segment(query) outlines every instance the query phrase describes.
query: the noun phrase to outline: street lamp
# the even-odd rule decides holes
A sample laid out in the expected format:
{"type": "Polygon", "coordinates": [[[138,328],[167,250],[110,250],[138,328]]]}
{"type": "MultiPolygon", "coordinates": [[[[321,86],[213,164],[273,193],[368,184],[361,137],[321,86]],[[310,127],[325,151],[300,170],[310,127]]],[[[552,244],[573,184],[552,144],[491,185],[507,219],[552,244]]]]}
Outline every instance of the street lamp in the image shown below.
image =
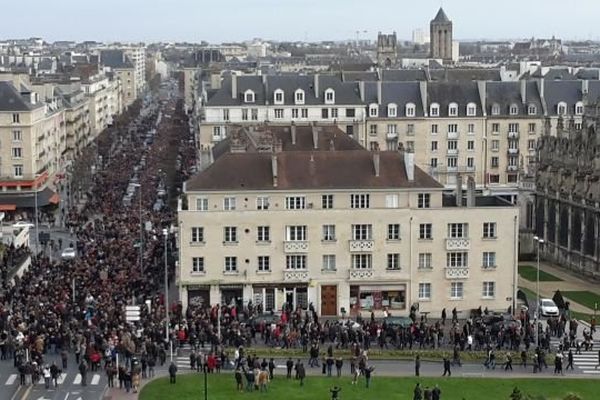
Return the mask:
{"type": "Polygon", "coordinates": [[[165,227],[162,231],[164,238],[164,274],[165,296],[165,311],[166,315],[165,328],[165,339],[168,343],[169,339],[169,307],[168,284],[168,272],[167,253],[167,249],[168,231],[165,227]]]}
{"type": "Polygon", "coordinates": [[[34,180],[33,191],[34,189],[34,209],[35,226],[36,234],[35,232],[36,239],[35,244],[36,242],[36,256],[38,252],[39,254],[39,236],[38,215],[38,209],[37,180],[37,176],[34,180]]]}
{"type": "Polygon", "coordinates": [[[544,239],[538,237],[537,235],[532,238],[537,242],[537,257],[536,280],[536,316],[535,320],[536,324],[535,330],[536,328],[536,344],[539,348],[539,334],[538,319],[540,315],[540,292],[539,288],[540,274],[540,245],[544,243],[544,239]]]}

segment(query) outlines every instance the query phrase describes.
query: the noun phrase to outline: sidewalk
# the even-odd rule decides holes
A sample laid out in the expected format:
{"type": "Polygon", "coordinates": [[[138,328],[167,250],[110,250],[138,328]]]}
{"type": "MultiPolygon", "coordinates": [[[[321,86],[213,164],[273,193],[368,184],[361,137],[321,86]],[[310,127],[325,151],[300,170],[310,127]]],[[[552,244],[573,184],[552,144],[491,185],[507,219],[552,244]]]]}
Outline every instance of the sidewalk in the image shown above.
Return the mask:
{"type": "MultiPolygon", "coordinates": [[[[598,285],[585,280],[555,265],[545,262],[540,261],[540,271],[543,271],[562,279],[562,281],[540,281],[539,287],[540,289],[540,297],[552,298],[556,290],[563,292],[570,291],[589,291],[594,293],[598,293],[598,285]]],[[[571,310],[582,313],[593,314],[594,310],[569,299],[571,307],[571,310]]],[[[527,280],[519,276],[518,281],[518,286],[526,288],[534,292],[536,291],[536,282],[527,280]]],[[[520,265],[527,265],[536,266],[536,262],[521,262],[520,265]]]]}

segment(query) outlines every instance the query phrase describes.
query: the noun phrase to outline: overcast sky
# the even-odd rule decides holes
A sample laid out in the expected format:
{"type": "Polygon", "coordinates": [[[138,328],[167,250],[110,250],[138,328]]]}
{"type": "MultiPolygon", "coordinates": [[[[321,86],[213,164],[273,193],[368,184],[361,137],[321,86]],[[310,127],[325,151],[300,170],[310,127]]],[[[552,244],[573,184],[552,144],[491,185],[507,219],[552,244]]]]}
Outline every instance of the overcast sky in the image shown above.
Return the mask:
{"type": "Polygon", "coordinates": [[[3,0],[0,7],[3,17],[0,26],[0,38],[21,38],[37,36],[50,40],[147,41],[197,41],[206,40],[213,43],[251,39],[257,37],[276,40],[307,40],[312,41],[354,39],[358,29],[361,39],[375,39],[378,31],[389,32],[396,31],[400,39],[410,39],[413,29],[420,28],[428,30],[428,25],[442,3],[447,14],[454,24],[454,32],[457,39],[488,39],[549,37],[553,35],[567,39],[596,39],[600,37],[598,22],[600,15],[600,0],[581,0],[571,3],[560,0],[446,0],[223,0],[43,0],[13,1],[3,0]]]}

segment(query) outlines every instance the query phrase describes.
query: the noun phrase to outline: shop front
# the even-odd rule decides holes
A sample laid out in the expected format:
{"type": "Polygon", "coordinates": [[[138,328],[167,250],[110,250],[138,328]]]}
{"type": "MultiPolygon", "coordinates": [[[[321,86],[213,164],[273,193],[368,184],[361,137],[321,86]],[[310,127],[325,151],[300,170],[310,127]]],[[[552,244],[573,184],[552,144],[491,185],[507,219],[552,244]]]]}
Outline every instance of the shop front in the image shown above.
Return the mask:
{"type": "Polygon", "coordinates": [[[309,293],[307,285],[293,285],[288,284],[284,285],[253,285],[253,296],[252,301],[256,306],[261,305],[264,312],[276,311],[280,311],[285,308],[293,311],[299,308],[303,310],[307,310],[309,305],[309,293]]]}
{"type": "Polygon", "coordinates": [[[188,285],[187,288],[187,306],[194,308],[204,308],[210,306],[210,285],[188,285]]]}
{"type": "Polygon", "coordinates": [[[350,315],[356,316],[360,313],[365,313],[376,312],[385,310],[394,311],[407,311],[406,294],[406,284],[400,284],[396,285],[350,285],[350,315]]]}
{"type": "Polygon", "coordinates": [[[233,307],[231,306],[243,307],[243,285],[220,285],[221,299],[220,305],[233,307]]]}

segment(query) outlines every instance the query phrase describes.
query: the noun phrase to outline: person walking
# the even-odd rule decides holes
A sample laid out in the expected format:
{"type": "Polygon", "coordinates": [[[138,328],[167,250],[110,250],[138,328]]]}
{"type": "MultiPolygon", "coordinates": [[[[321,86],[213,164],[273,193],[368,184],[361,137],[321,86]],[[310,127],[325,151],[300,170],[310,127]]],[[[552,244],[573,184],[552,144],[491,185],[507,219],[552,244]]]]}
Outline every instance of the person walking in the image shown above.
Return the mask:
{"type": "Polygon", "coordinates": [[[335,361],[335,365],[337,374],[337,377],[341,377],[343,365],[343,361],[342,357],[338,357],[335,361]]]}
{"type": "Polygon", "coordinates": [[[171,363],[168,370],[169,371],[170,383],[170,384],[174,384],[176,383],[176,379],[177,367],[174,362],[171,362],[171,363]]]}
{"type": "Polygon", "coordinates": [[[571,349],[569,349],[569,351],[567,355],[567,362],[566,370],[570,369],[568,368],[570,367],[572,371],[574,368],[573,364],[574,358],[573,353],[571,349]]]}
{"type": "Polygon", "coordinates": [[[298,365],[297,370],[298,379],[300,380],[300,386],[302,387],[304,384],[304,380],[306,376],[306,372],[304,366],[304,365],[301,361],[298,365]]]}
{"type": "Polygon", "coordinates": [[[58,378],[60,375],[62,371],[59,369],[55,362],[53,362],[53,363],[50,367],[50,372],[52,381],[54,385],[54,387],[57,387],[58,385],[58,378]]]}
{"type": "Polygon", "coordinates": [[[50,368],[47,366],[49,365],[45,365],[42,370],[42,373],[44,381],[45,388],[48,389],[50,388],[51,377],[50,368]]]}
{"type": "Polygon", "coordinates": [[[441,390],[437,384],[436,384],[434,388],[432,390],[432,400],[440,400],[441,398],[441,390]]]}
{"type": "Polygon", "coordinates": [[[78,367],[82,380],[81,379],[81,384],[82,386],[86,386],[87,368],[88,370],[87,363],[86,364],[85,360],[81,360],[78,367]]]}
{"type": "Polygon", "coordinates": [[[292,375],[292,370],[294,365],[293,361],[290,356],[287,361],[286,364],[287,373],[286,376],[287,379],[291,379],[292,375]]]}
{"type": "Polygon", "coordinates": [[[513,370],[512,365],[512,356],[510,352],[509,351],[506,355],[506,359],[504,367],[505,372],[506,371],[510,370],[511,371],[513,370]]]}
{"type": "Polygon", "coordinates": [[[372,366],[367,366],[369,367],[365,368],[364,373],[366,381],[366,388],[369,388],[372,376],[373,370],[374,372],[374,367],[372,366]]]}
{"type": "Polygon", "coordinates": [[[275,367],[274,359],[272,358],[270,358],[270,360],[268,364],[269,376],[269,380],[273,380],[274,374],[274,370],[276,366],[275,367]]]}
{"type": "Polygon", "coordinates": [[[416,383],[416,385],[413,391],[413,400],[423,400],[423,394],[422,390],[420,386],[420,383],[416,383]]]}
{"type": "Polygon", "coordinates": [[[450,364],[450,360],[446,357],[444,357],[443,362],[444,369],[443,374],[442,376],[446,376],[447,373],[449,377],[450,376],[451,376],[450,364]]]}
{"type": "Polygon", "coordinates": [[[600,349],[598,352],[598,363],[595,367],[596,370],[599,366],[600,368],[600,349]]]}
{"type": "Polygon", "coordinates": [[[415,376],[418,377],[420,376],[420,368],[421,364],[420,359],[420,355],[416,355],[415,362],[415,376]]]}

